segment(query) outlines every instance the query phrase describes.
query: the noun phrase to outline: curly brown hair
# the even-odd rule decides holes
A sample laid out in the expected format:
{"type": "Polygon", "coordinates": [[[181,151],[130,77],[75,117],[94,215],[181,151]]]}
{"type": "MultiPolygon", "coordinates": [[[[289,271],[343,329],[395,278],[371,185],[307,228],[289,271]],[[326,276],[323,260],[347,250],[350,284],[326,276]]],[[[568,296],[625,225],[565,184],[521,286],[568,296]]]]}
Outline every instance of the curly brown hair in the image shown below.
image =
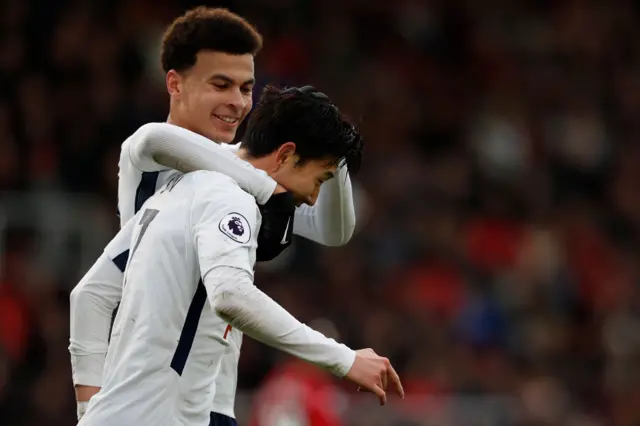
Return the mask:
{"type": "Polygon", "coordinates": [[[198,52],[205,50],[214,51],[237,55],[250,54],[255,56],[260,50],[262,46],[262,37],[255,27],[240,16],[224,8],[210,8],[201,6],[190,10],[172,22],[163,36],[161,59],[163,69],[166,73],[170,70],[183,71],[193,66],[196,62],[198,52]]]}

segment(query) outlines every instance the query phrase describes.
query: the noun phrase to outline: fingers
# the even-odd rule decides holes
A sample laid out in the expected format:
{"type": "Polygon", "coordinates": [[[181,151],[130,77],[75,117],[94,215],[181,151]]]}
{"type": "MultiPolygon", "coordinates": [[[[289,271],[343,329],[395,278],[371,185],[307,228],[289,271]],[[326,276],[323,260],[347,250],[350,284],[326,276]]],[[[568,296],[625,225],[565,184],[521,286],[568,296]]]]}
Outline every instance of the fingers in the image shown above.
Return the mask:
{"type": "Polygon", "coordinates": [[[388,376],[390,376],[390,379],[392,384],[395,388],[397,394],[402,398],[405,396],[402,384],[398,375],[394,368],[390,365],[389,366],[387,372],[388,376]]]}
{"type": "Polygon", "coordinates": [[[386,392],[378,385],[377,384],[373,386],[371,390],[374,392],[379,399],[381,407],[382,406],[386,405],[387,399],[386,392]]]}
{"type": "Polygon", "coordinates": [[[381,405],[386,405],[387,401],[387,391],[389,386],[393,387],[393,391],[403,399],[405,395],[399,376],[388,359],[377,355],[373,350],[369,349],[359,350],[356,360],[352,369],[347,377],[352,381],[359,385],[358,392],[373,392],[378,398],[381,405]]]}
{"type": "Polygon", "coordinates": [[[360,392],[374,393],[374,391],[366,387],[360,386],[358,386],[357,391],[360,392]]]}
{"type": "Polygon", "coordinates": [[[387,390],[388,378],[388,368],[390,368],[390,364],[385,371],[382,371],[380,379],[382,389],[387,390]]]}
{"type": "Polygon", "coordinates": [[[383,406],[386,404],[387,400],[386,392],[384,390],[380,385],[376,384],[375,384],[369,388],[365,387],[359,386],[357,390],[359,392],[370,392],[375,394],[378,398],[380,402],[380,405],[383,406]]]}

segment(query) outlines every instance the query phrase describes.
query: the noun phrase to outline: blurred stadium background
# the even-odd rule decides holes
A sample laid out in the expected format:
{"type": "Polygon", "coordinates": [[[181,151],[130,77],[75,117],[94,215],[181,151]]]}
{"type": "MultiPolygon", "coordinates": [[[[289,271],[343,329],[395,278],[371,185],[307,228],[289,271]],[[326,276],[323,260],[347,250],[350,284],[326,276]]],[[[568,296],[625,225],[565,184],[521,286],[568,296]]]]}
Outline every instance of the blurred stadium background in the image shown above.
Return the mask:
{"type": "MultiPolygon", "coordinates": [[[[245,338],[237,412],[243,426],[248,424],[254,398],[267,374],[288,379],[275,386],[280,399],[269,404],[289,414],[258,426],[426,426],[640,426],[640,188],[640,54],[640,5],[632,0],[390,0],[241,0],[209,4],[231,8],[255,23],[266,39],[256,64],[259,83],[312,84],[329,94],[339,106],[360,122],[367,140],[364,168],[357,180],[360,231],[344,248],[320,248],[300,239],[284,258],[260,267],[257,284],[305,322],[322,317],[332,322],[343,340],[354,347],[372,347],[390,357],[401,373],[409,397],[380,409],[372,396],[360,395],[344,383],[296,369],[291,360],[245,338]],[[295,418],[301,406],[316,412],[305,422],[295,418]]],[[[70,1],[4,0],[0,14],[0,426],[75,425],[75,412],[68,353],[68,293],[117,229],[116,206],[117,159],[120,143],[142,123],[166,119],[167,101],[158,62],[159,38],[164,26],[194,2],[135,0],[70,1]]]]}

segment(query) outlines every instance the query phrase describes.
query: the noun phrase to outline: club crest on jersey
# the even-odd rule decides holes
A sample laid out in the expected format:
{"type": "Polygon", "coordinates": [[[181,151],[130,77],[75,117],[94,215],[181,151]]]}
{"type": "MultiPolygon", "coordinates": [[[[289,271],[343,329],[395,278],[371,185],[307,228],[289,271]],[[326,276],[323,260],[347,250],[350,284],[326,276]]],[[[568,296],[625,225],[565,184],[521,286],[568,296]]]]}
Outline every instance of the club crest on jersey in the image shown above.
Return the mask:
{"type": "Polygon", "coordinates": [[[219,224],[219,228],[221,232],[236,242],[243,244],[247,243],[251,237],[251,231],[247,219],[242,215],[238,213],[230,213],[223,217],[219,224]]]}

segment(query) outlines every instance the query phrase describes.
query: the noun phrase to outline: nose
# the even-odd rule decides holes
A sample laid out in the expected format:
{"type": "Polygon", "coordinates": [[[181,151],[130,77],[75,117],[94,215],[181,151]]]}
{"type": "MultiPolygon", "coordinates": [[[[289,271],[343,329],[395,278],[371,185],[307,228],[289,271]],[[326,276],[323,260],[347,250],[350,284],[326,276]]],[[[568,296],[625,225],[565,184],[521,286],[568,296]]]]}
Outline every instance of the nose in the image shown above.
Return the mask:
{"type": "Polygon", "coordinates": [[[245,109],[247,105],[248,101],[241,91],[240,88],[235,88],[237,89],[232,90],[230,95],[229,104],[234,107],[241,111],[245,109]]]}

